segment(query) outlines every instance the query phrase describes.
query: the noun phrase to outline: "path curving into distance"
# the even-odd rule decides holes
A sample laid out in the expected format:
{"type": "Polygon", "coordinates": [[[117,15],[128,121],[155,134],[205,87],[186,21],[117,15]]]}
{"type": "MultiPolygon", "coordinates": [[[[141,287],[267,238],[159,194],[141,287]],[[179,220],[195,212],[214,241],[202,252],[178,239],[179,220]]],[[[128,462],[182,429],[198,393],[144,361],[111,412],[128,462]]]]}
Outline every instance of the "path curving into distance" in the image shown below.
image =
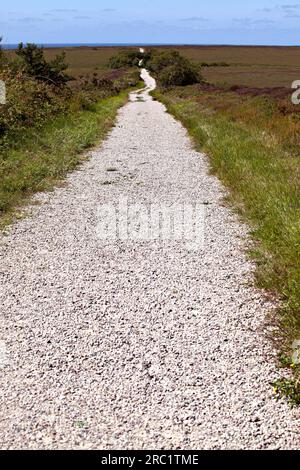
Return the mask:
{"type": "Polygon", "coordinates": [[[286,403],[275,401],[270,383],[278,377],[274,362],[275,353],[266,337],[267,330],[266,315],[274,307],[253,285],[253,266],[246,258],[247,230],[223,201],[225,192],[218,180],[209,174],[207,158],[193,149],[186,130],[167,113],[163,105],[151,99],[148,91],[156,86],[154,81],[144,69],[145,91],[131,94],[131,100],[119,113],[117,124],[101,147],[91,153],[90,159],[68,177],[66,186],[35,196],[40,205],[32,205],[30,216],[12,226],[8,235],[0,238],[0,295],[1,395],[0,440],[2,448],[75,449],[250,449],[299,448],[298,412],[290,410],[286,403]],[[161,232],[153,232],[150,239],[139,237],[158,207],[177,209],[172,231],[157,225],[161,232]],[[188,229],[170,240],[183,214],[188,229]],[[117,231],[111,231],[115,218],[119,218],[117,231]],[[129,240],[126,236],[126,215],[129,219],[129,240]]]}

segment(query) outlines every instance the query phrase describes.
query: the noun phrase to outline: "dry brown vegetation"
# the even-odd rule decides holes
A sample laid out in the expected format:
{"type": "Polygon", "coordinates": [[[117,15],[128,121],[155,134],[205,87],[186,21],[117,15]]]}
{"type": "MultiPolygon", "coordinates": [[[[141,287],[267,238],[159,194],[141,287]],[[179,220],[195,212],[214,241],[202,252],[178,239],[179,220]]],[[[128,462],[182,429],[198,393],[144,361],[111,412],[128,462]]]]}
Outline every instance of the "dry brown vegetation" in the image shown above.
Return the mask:
{"type": "MultiPolygon", "coordinates": [[[[230,67],[205,67],[202,71],[204,78],[211,83],[224,86],[243,85],[253,87],[283,87],[290,88],[292,81],[300,79],[300,47],[268,47],[234,46],[182,46],[166,47],[162,46],[155,49],[176,49],[183,55],[197,63],[207,62],[208,64],[226,62],[230,67]]],[[[111,57],[119,52],[120,47],[68,47],[64,48],[66,55],[66,61],[69,65],[68,72],[76,78],[80,75],[103,70],[111,57]]],[[[48,48],[46,52],[46,58],[51,59],[63,50],[58,48],[48,48]]],[[[14,54],[11,50],[8,54],[14,54]]]]}
{"type": "Polygon", "coordinates": [[[214,84],[227,86],[236,85],[243,85],[253,87],[282,87],[291,88],[291,83],[295,80],[300,79],[300,47],[272,47],[240,46],[181,46],[176,48],[179,52],[195,62],[217,63],[226,62],[230,67],[205,67],[202,72],[207,81],[214,84]]]}
{"type": "MultiPolygon", "coordinates": [[[[68,73],[77,79],[81,75],[89,74],[98,71],[105,70],[108,62],[111,57],[118,53],[121,48],[115,47],[77,47],[56,48],[45,48],[45,56],[48,60],[52,60],[55,56],[63,51],[66,53],[66,62],[69,64],[68,73]]],[[[8,55],[14,56],[14,51],[8,51],[8,55]]]]}

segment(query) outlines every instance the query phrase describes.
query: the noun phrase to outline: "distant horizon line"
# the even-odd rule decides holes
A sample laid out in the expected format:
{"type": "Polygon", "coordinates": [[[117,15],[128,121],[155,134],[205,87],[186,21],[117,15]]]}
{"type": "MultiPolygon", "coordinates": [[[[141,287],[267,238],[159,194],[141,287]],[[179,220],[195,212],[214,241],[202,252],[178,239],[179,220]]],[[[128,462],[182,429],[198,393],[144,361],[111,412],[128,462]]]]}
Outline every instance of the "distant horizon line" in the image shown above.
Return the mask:
{"type": "MultiPolygon", "coordinates": [[[[47,43],[43,42],[41,43],[29,41],[22,44],[34,43],[42,47],[49,47],[53,48],[58,47],[115,47],[126,46],[130,47],[153,46],[178,46],[201,47],[283,47],[300,47],[300,44],[296,45],[290,44],[291,45],[267,44],[240,44],[220,43],[216,44],[206,43],[142,43],[135,42],[129,43],[65,43],[61,42],[57,43],[47,43]]],[[[5,49],[15,49],[20,42],[16,43],[2,43],[1,46],[5,49]]]]}

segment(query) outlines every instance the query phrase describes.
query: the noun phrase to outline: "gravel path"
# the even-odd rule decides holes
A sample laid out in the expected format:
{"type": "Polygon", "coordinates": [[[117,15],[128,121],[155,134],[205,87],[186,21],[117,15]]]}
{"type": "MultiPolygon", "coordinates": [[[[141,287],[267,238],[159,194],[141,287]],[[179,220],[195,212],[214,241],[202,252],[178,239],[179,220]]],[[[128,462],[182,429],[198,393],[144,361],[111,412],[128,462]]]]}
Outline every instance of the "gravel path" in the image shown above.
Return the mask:
{"type": "MultiPolygon", "coordinates": [[[[2,448],[27,448],[178,449],[297,448],[299,443],[298,415],[283,402],[275,402],[270,384],[278,375],[273,362],[274,352],[266,338],[266,314],[273,306],[252,285],[253,267],[246,259],[247,230],[223,203],[224,190],[216,178],[209,175],[207,158],[193,150],[185,129],[167,113],[163,105],[152,100],[146,92],[131,95],[131,101],[120,111],[117,124],[104,144],[91,154],[91,158],[67,178],[67,185],[34,197],[39,204],[31,207],[31,216],[15,224],[7,236],[0,238],[1,370],[1,395],[0,440],[2,448]],[[183,240],[122,241],[101,239],[99,229],[99,206],[117,202],[126,196],[129,201],[146,204],[205,203],[205,242],[196,249],[183,240]]],[[[150,88],[155,84],[144,70],[144,77],[150,88]]]]}

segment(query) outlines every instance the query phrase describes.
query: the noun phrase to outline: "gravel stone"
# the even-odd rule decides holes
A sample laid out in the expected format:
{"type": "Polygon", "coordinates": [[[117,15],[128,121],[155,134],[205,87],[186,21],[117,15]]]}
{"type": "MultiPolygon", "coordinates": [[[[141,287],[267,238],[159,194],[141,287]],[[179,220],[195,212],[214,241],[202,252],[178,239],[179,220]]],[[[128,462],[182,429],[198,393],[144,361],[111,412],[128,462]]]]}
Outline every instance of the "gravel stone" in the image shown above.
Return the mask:
{"type": "Polygon", "coordinates": [[[117,124],[101,147],[90,154],[90,158],[68,177],[65,186],[36,196],[26,218],[14,224],[0,240],[0,295],[1,315],[0,340],[6,349],[6,360],[0,363],[1,381],[0,443],[3,449],[294,449],[299,447],[299,411],[291,410],[284,401],[275,401],[271,384],[280,375],[274,364],[276,353],[265,335],[271,331],[265,319],[275,305],[253,286],[254,265],[247,259],[245,252],[250,243],[247,228],[223,202],[226,192],[216,177],[210,175],[207,157],[193,149],[186,130],[168,114],[162,104],[151,99],[148,92],[156,84],[147,72],[142,72],[148,88],[141,93],[131,93],[131,101],[120,110],[117,124]],[[118,203],[120,196],[136,203],[205,203],[205,238],[203,247],[191,250],[185,240],[122,241],[100,239],[98,229],[100,205],[118,203]]]}

